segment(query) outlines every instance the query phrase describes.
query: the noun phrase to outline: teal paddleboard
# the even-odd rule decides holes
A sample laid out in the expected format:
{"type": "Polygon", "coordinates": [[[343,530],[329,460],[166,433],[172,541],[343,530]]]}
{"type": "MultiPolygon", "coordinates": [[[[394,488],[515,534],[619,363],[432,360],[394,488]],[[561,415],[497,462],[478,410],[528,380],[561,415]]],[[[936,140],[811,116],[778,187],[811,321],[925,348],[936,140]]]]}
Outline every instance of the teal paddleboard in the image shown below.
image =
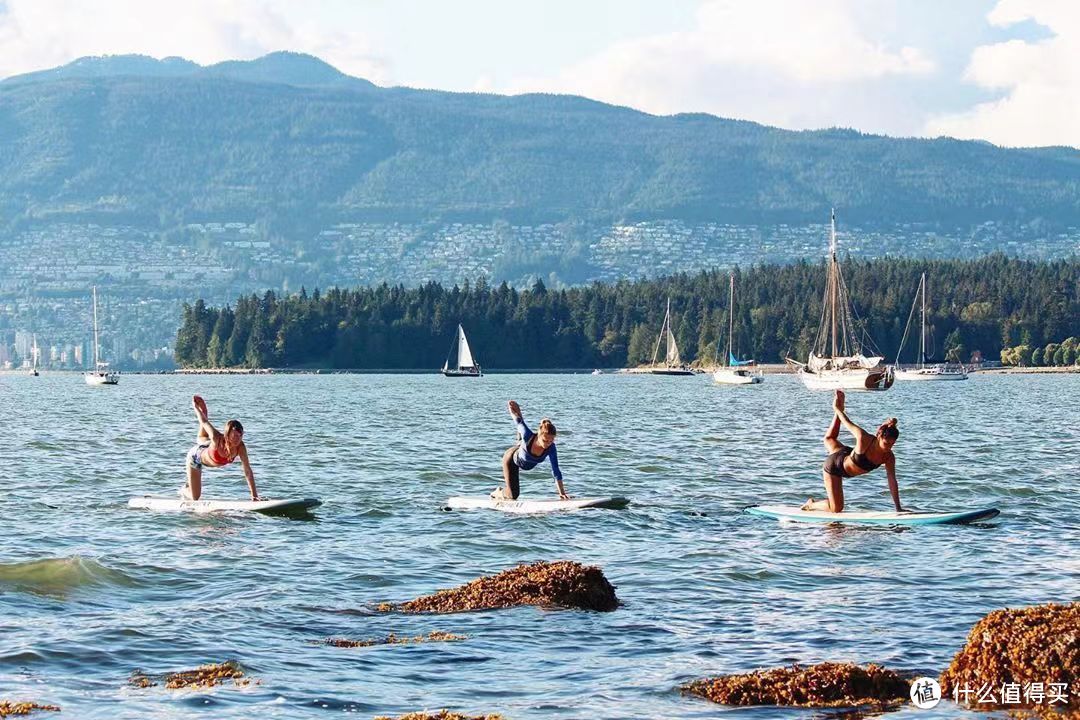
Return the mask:
{"type": "Polygon", "coordinates": [[[749,513],[786,522],[863,524],[880,525],[910,525],[965,524],[994,518],[1001,512],[995,508],[986,508],[954,512],[859,512],[847,511],[839,513],[803,510],[796,506],[767,505],[750,507],[745,510],[749,513]]]}

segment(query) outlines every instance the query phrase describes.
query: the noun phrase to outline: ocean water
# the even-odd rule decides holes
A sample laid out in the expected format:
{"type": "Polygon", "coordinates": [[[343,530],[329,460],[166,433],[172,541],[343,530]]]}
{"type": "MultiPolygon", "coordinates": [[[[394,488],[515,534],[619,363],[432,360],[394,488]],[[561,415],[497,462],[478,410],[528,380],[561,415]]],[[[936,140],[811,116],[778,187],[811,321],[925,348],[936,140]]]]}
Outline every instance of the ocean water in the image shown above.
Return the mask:
{"type": "MultiPolygon", "coordinates": [[[[821,492],[822,434],[830,418],[830,395],[806,391],[793,376],[772,376],[756,387],[718,387],[707,377],[492,375],[476,380],[410,375],[233,376],[229,377],[124,376],[116,388],[88,388],[78,375],[0,376],[0,401],[7,417],[2,453],[0,576],[0,698],[56,703],[73,718],[318,718],[350,713],[363,717],[437,708],[503,713],[507,718],[837,718],[837,713],[770,708],[724,708],[678,693],[679,684],[704,676],[822,660],[878,663],[902,672],[935,675],[949,663],[975,621],[995,608],[1080,599],[1080,430],[1077,425],[1080,376],[976,376],[965,383],[900,383],[887,394],[850,394],[848,412],[866,427],[899,416],[898,471],[903,504],[922,510],[997,505],[1003,515],[982,525],[901,530],[784,525],[744,514],[742,508],[757,503],[798,503],[821,492]],[[183,459],[195,436],[191,394],[205,395],[214,421],[241,418],[261,494],[323,498],[314,520],[156,513],[126,508],[133,494],[172,495],[183,480],[183,459]],[[377,613],[376,603],[402,601],[539,558],[600,565],[624,604],[611,614],[527,608],[438,616],[377,613]],[[629,509],[537,516],[442,510],[449,495],[486,493],[498,484],[500,455],[515,439],[504,403],[518,399],[529,422],[549,415],[560,429],[559,449],[568,490],[577,495],[618,494],[633,500],[629,509]],[[161,673],[224,660],[237,661],[259,684],[192,691],[129,687],[131,672],[161,673]],[[424,634],[438,630],[469,636],[463,642],[343,649],[319,644],[326,638],[424,634]]],[[[883,471],[846,482],[849,508],[890,509],[883,471]]],[[[204,473],[206,497],[245,497],[243,474],[236,467],[204,473]]],[[[523,495],[548,497],[555,490],[546,466],[522,475],[523,495]]],[[[953,718],[961,711],[944,702],[932,712],[908,706],[896,715],[953,718]]]]}

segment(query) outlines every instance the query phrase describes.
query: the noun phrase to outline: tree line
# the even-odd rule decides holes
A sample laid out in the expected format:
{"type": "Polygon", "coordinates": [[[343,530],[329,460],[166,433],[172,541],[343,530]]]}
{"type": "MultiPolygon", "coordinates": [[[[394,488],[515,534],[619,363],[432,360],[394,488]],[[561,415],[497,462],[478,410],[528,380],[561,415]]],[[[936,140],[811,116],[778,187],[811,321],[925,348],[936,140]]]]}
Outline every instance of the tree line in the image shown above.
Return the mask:
{"type": "MultiPolygon", "coordinates": [[[[484,280],[447,288],[432,282],[413,289],[398,285],[306,292],[280,296],[271,291],[238,298],[234,305],[210,307],[202,300],[184,306],[175,345],[175,360],[180,367],[416,369],[440,367],[447,356],[459,322],[464,326],[477,361],[487,368],[572,368],[633,366],[651,361],[669,297],[673,329],[684,361],[707,365],[727,346],[728,272],[712,270],[699,273],[554,290],[537,280],[530,289],[488,285],[484,280]]],[[[878,351],[892,362],[903,338],[922,271],[928,274],[927,347],[930,359],[944,359],[948,353],[966,360],[975,350],[988,359],[1000,357],[1003,348],[1044,348],[1071,337],[1080,336],[1080,260],[1047,262],[1025,261],[996,254],[975,260],[844,260],[844,275],[857,315],[858,331],[873,342],[864,352],[878,351]]],[[[734,269],[736,287],[733,343],[737,356],[767,362],[806,358],[813,346],[820,321],[826,271],[824,263],[802,263],[734,269]]],[[[909,331],[901,362],[914,363],[919,329],[916,323],[909,331]]]]}
{"type": "Polygon", "coordinates": [[[1059,343],[1054,342],[1048,343],[1045,347],[1041,346],[1032,347],[1025,344],[1009,348],[1002,348],[1000,355],[1001,362],[1006,365],[1057,367],[1071,366],[1080,362],[1080,338],[1072,336],[1059,343]]]}

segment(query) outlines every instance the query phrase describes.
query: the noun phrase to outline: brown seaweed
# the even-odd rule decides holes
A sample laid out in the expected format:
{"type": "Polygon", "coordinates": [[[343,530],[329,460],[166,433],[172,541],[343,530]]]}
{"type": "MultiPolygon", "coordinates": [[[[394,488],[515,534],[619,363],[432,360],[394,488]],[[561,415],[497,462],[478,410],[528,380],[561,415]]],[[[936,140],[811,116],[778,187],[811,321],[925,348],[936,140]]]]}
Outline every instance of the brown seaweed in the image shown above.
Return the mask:
{"type": "Polygon", "coordinates": [[[413,613],[446,613],[503,608],[528,605],[551,606],[600,611],[614,611],[618,606],[615,590],[598,567],[567,561],[524,564],[491,576],[485,576],[457,588],[444,590],[396,606],[386,603],[379,605],[379,611],[395,610],[413,613]]]}
{"type": "Polygon", "coordinates": [[[743,706],[764,705],[814,707],[841,707],[867,705],[890,705],[906,701],[909,696],[910,684],[894,672],[873,664],[864,667],[848,663],[834,663],[826,662],[804,667],[799,665],[755,671],[750,673],[722,676],[695,681],[683,687],[684,692],[703,697],[719,704],[743,706]]]}
{"type": "Polygon", "coordinates": [[[55,705],[46,705],[25,701],[18,701],[0,700],[0,718],[19,715],[27,715],[34,711],[50,711],[59,712],[61,708],[55,705]]]}
{"type": "Polygon", "coordinates": [[[396,645],[417,644],[431,642],[449,642],[466,640],[468,636],[439,631],[433,631],[427,635],[413,636],[398,636],[392,633],[384,638],[353,640],[342,638],[328,638],[322,643],[333,647],[352,648],[385,645],[396,645]]]}
{"type": "Polygon", "coordinates": [[[231,680],[234,686],[244,686],[252,682],[237,663],[230,661],[229,662],[208,664],[189,670],[183,670],[151,676],[138,671],[133,672],[129,680],[129,685],[140,688],[149,688],[164,682],[165,689],[197,689],[215,687],[231,680]]]}
{"type": "Polygon", "coordinates": [[[1080,711],[1080,602],[1064,605],[1052,604],[992,611],[972,627],[965,644],[939,678],[943,696],[970,707],[1008,709],[1020,706],[1049,713],[1046,717],[1063,717],[1059,713],[1067,709],[1072,713],[1080,711]],[[1068,702],[1059,702],[1063,696],[1068,702]]]}

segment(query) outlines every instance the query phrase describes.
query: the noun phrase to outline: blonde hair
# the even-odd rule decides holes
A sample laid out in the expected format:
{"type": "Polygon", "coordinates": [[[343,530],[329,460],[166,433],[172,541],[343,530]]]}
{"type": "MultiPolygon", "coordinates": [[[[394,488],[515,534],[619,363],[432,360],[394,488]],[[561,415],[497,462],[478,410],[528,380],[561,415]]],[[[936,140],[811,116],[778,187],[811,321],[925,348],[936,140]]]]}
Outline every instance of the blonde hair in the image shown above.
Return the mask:
{"type": "Polygon", "coordinates": [[[551,420],[547,418],[543,418],[539,424],[538,433],[549,435],[554,438],[557,434],[557,429],[551,420]]]}

